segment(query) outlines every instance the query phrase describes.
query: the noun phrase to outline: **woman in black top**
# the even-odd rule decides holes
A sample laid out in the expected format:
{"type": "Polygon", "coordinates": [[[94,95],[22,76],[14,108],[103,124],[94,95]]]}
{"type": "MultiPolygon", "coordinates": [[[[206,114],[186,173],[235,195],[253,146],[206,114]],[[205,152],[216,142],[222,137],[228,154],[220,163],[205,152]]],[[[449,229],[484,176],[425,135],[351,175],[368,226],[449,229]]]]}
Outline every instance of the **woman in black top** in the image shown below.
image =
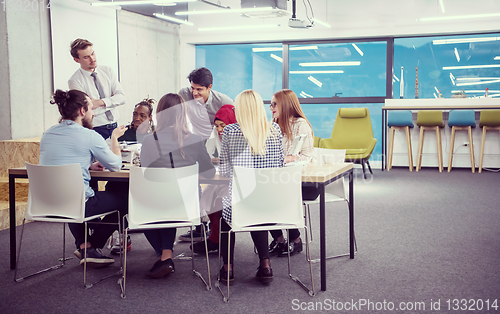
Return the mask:
{"type": "MultiPolygon", "coordinates": [[[[215,175],[215,169],[205,147],[203,139],[199,136],[191,133],[187,126],[186,104],[180,95],[171,93],[163,96],[158,103],[156,115],[157,121],[157,128],[154,133],[147,136],[143,139],[140,159],[142,167],[156,167],[177,168],[191,165],[199,163],[199,174],[209,179],[215,175]]],[[[165,276],[174,271],[174,265],[172,259],[172,251],[176,232],[176,228],[149,230],[144,232],[148,240],[153,247],[160,258],[146,274],[153,278],[160,278],[165,276]]]]}

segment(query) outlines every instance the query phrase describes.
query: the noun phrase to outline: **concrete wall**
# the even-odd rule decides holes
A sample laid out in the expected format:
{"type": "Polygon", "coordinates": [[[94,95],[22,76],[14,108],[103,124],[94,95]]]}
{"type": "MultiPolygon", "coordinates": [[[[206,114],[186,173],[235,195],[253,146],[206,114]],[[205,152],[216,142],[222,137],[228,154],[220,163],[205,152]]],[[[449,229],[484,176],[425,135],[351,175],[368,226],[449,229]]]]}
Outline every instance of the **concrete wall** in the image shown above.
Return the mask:
{"type": "Polygon", "coordinates": [[[119,59],[121,83],[126,93],[127,103],[121,111],[121,123],[127,123],[131,121],[133,109],[136,104],[148,96],[158,101],[166,93],[178,91],[180,86],[179,79],[179,48],[180,42],[178,26],[167,22],[125,11],[118,11],[118,33],[119,59]]]}
{"type": "Polygon", "coordinates": [[[4,56],[9,56],[0,62],[0,66],[2,70],[0,88],[0,96],[2,100],[1,109],[2,114],[0,132],[0,140],[40,136],[45,129],[47,123],[45,113],[48,106],[52,89],[51,68],[52,70],[50,42],[49,12],[45,10],[19,11],[13,10],[7,10],[1,13],[6,16],[0,23],[1,40],[0,49],[4,56]]]}
{"type": "Polygon", "coordinates": [[[0,55],[8,57],[4,58],[0,58],[0,140],[9,139],[11,138],[10,97],[9,65],[7,40],[8,36],[6,17],[6,11],[1,10],[0,13],[0,55]]]}

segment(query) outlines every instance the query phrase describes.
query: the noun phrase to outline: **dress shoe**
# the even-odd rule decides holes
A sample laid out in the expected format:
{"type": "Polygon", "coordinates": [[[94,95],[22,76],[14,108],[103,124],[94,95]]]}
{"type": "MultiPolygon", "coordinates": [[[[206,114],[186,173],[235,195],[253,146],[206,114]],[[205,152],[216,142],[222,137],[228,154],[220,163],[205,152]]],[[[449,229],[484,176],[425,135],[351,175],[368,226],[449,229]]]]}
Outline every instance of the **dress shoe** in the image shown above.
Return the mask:
{"type": "MultiPolygon", "coordinates": [[[[205,242],[203,241],[199,241],[201,242],[194,243],[193,248],[194,253],[201,254],[205,254],[205,242]]],[[[215,243],[213,242],[209,239],[207,239],[207,248],[209,253],[214,251],[218,251],[219,246],[218,243],[215,243]]]]}
{"type": "Polygon", "coordinates": [[[264,283],[268,283],[272,282],[273,278],[273,274],[272,269],[271,267],[265,267],[259,266],[255,277],[260,282],[264,283]]]}
{"type": "Polygon", "coordinates": [[[278,255],[278,256],[282,254],[283,251],[287,252],[286,251],[286,241],[284,242],[277,242],[277,240],[273,240],[269,246],[269,252],[270,256],[278,255]]]}
{"type": "Polygon", "coordinates": [[[303,249],[303,244],[301,238],[300,241],[297,243],[293,242],[295,241],[290,242],[285,245],[285,249],[277,256],[282,257],[287,257],[288,255],[288,253],[286,248],[287,246],[290,251],[290,256],[291,256],[302,251],[303,249]]]}
{"type": "Polygon", "coordinates": [[[175,267],[171,258],[168,259],[164,261],[158,260],[149,271],[145,272],[148,277],[158,279],[166,276],[170,274],[171,273],[175,272],[175,267]]]}
{"type": "Polygon", "coordinates": [[[225,285],[227,285],[229,284],[230,286],[234,284],[234,279],[233,270],[229,270],[229,282],[228,279],[228,271],[223,268],[225,267],[222,267],[219,274],[219,278],[221,283],[225,285]]]}

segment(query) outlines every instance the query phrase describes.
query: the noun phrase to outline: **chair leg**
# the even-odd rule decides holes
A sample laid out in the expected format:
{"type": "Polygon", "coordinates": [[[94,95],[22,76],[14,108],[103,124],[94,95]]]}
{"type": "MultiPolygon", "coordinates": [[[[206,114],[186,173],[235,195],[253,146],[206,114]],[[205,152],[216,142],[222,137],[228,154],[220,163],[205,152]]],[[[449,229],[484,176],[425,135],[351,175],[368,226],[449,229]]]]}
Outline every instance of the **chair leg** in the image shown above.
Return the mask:
{"type": "Polygon", "coordinates": [[[395,128],[393,127],[391,127],[389,131],[389,146],[388,157],[387,166],[387,170],[390,171],[392,167],[393,157],[394,136],[395,132],[395,128]]]}
{"type": "Polygon", "coordinates": [[[22,225],[19,243],[17,251],[16,266],[14,276],[14,281],[17,282],[21,282],[28,278],[48,271],[57,269],[63,267],[65,264],[65,257],[64,253],[65,243],[64,239],[65,233],[65,225],[63,222],[63,258],[59,260],[61,260],[61,264],[55,265],[51,267],[44,269],[23,277],[19,278],[17,278],[17,272],[19,268],[19,262],[21,250],[21,247],[23,236],[25,224],[25,219],[23,219],[23,223],[22,225]]]}
{"type": "MultiPolygon", "coordinates": [[[[315,292],[314,279],[312,268],[312,264],[310,256],[309,246],[307,232],[307,227],[306,225],[304,226],[306,238],[306,255],[308,255],[309,264],[311,280],[312,289],[309,289],[298,277],[291,275],[291,270],[290,251],[288,249],[288,273],[289,277],[307,292],[311,297],[315,296],[315,292]]],[[[287,237],[289,240],[289,229],[287,229],[287,237]]]]}
{"type": "MultiPolygon", "coordinates": [[[[127,255],[126,244],[124,244],[123,260],[123,270],[122,277],[119,281],[119,282],[121,289],[121,297],[122,299],[126,298],[126,281],[127,261],[127,255]]],[[[124,235],[121,240],[126,239],[127,239],[128,235],[128,228],[125,228],[124,235]]]]}
{"type": "Polygon", "coordinates": [[[418,147],[417,160],[416,170],[417,172],[419,171],[421,167],[422,157],[423,144],[424,136],[424,127],[420,127],[420,131],[418,147]]]}
{"type": "Polygon", "coordinates": [[[470,126],[468,127],[469,145],[470,154],[471,164],[471,169],[472,173],[475,173],[475,166],[474,153],[473,142],[472,131],[472,127],[470,126]]]}
{"type": "Polygon", "coordinates": [[[480,156],[479,168],[478,172],[481,173],[482,171],[483,160],[484,152],[485,141],[487,128],[486,126],[483,126],[483,130],[481,143],[480,156]]]}
{"type": "MultiPolygon", "coordinates": [[[[92,283],[88,284],[86,283],[86,279],[87,261],[86,263],[87,248],[86,244],[88,241],[88,223],[89,222],[85,221],[85,242],[84,256],[83,254],[84,260],[84,287],[87,289],[91,288],[98,283],[109,278],[113,277],[117,275],[122,275],[123,271],[123,262],[122,253],[120,252],[120,267],[118,271],[112,274],[103,277],[92,283]]],[[[122,230],[121,227],[121,221],[120,214],[117,210],[117,223],[102,223],[105,224],[118,224],[119,238],[122,230]]],[[[126,243],[124,243],[124,239],[120,239],[120,251],[125,249],[126,251],[126,243]]],[[[117,282],[120,283],[120,278],[117,282]]]]}
{"type": "MultiPolygon", "coordinates": [[[[227,296],[225,295],[220,286],[220,273],[218,274],[217,279],[216,286],[223,297],[223,301],[227,303],[229,300],[229,295],[230,291],[229,289],[230,283],[229,278],[230,280],[230,271],[228,271],[227,274],[227,296]]],[[[223,265],[221,265],[221,235],[223,231],[222,230],[222,218],[223,220],[222,216],[220,219],[219,228],[219,250],[218,254],[219,258],[219,269],[221,269],[223,265]]],[[[231,263],[230,257],[231,253],[230,244],[230,235],[231,231],[226,232],[225,230],[224,232],[228,233],[228,268],[231,263]]]]}
{"type": "Polygon", "coordinates": [[[373,176],[373,173],[371,167],[369,163],[369,160],[366,160],[366,164],[368,168],[368,169],[373,176]]]}
{"type": "Polygon", "coordinates": [[[412,150],[410,132],[410,127],[406,125],[405,130],[407,142],[408,155],[409,171],[411,172],[413,169],[413,161],[412,150]]]}
{"type": "Polygon", "coordinates": [[[191,230],[191,251],[192,269],[193,273],[205,284],[207,290],[211,290],[212,289],[211,284],[211,278],[209,260],[207,242],[206,228],[204,224],[202,224],[202,227],[204,236],[205,252],[207,264],[208,282],[208,284],[203,277],[200,272],[196,271],[194,265],[194,252],[193,248],[194,248],[192,227],[191,230]]]}
{"type": "Polygon", "coordinates": [[[441,134],[440,129],[437,125],[435,128],[436,132],[437,148],[438,162],[438,166],[439,172],[442,172],[443,168],[443,158],[442,153],[441,134]]]}
{"type": "Polygon", "coordinates": [[[365,179],[367,179],[365,167],[365,161],[363,160],[361,160],[362,171],[365,179]]]}
{"type": "Polygon", "coordinates": [[[451,132],[451,136],[449,153],[448,168],[448,172],[450,172],[452,167],[453,154],[454,150],[454,146],[456,127],[454,126],[452,126],[451,132]]]}

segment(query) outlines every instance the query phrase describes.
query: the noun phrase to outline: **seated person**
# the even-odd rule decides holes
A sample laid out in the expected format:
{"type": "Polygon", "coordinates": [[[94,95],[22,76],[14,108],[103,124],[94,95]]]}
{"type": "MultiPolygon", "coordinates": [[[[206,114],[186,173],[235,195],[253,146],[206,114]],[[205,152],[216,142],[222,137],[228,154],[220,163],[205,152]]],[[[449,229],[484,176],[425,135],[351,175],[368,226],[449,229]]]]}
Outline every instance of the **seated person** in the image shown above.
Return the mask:
{"type": "MultiPolygon", "coordinates": [[[[65,92],[57,89],[51,102],[57,104],[61,117],[59,124],[53,126],[44,133],[40,142],[40,165],[64,165],[80,163],[85,187],[85,215],[88,217],[115,210],[120,211],[120,217],[128,213],[128,191],[121,191],[114,189],[103,191],[95,191],[89,186],[90,176],[89,170],[101,170],[120,171],[122,163],[120,148],[117,140],[125,131],[125,126],[120,126],[114,129],[111,136],[111,149],[102,136],[93,130],[92,120],[94,116],[91,99],[83,92],[76,90],[65,92]],[[98,160],[92,163],[94,159],[98,160]]],[[[114,259],[102,255],[100,251],[112,233],[119,228],[117,224],[99,224],[93,225],[93,231],[85,243],[85,224],[69,223],[69,228],[75,239],[75,243],[78,250],[74,252],[81,260],[80,265],[86,260],[88,266],[95,267],[107,266],[113,263],[114,259]],[[83,253],[87,246],[86,259],[83,253]]],[[[102,222],[109,223],[117,223],[117,214],[111,214],[103,217],[102,222]]]]}
{"type": "MultiPolygon", "coordinates": [[[[205,148],[203,139],[199,136],[191,133],[187,126],[187,121],[186,106],[182,97],[177,94],[170,93],[163,96],[158,103],[157,110],[157,128],[154,133],[146,136],[143,141],[140,158],[142,167],[160,167],[175,168],[193,165],[197,162],[199,165],[199,174],[209,179],[215,175],[215,169],[205,148]]],[[[145,231],[144,234],[157,254],[160,258],[146,274],[148,276],[152,278],[161,278],[175,271],[175,269],[172,259],[172,253],[176,232],[176,228],[170,228],[166,229],[157,229],[145,231]]]]}
{"type": "MultiPolygon", "coordinates": [[[[238,166],[252,168],[275,168],[284,166],[284,157],[281,132],[277,123],[267,121],[263,102],[259,94],[252,90],[245,90],[237,96],[235,102],[235,115],[238,122],[224,127],[221,152],[219,159],[220,166],[219,170],[221,175],[232,178],[233,172],[233,166],[238,166]]],[[[272,281],[273,275],[269,259],[268,242],[268,231],[252,231],[251,235],[260,260],[256,278],[259,282],[267,283],[272,281]]],[[[224,232],[221,236],[221,253],[225,264],[220,271],[220,281],[225,284],[231,284],[234,279],[233,273],[234,245],[234,233],[231,234],[231,255],[228,261],[228,234],[224,232]],[[227,281],[229,272],[229,282],[227,281]]],[[[231,194],[232,184],[230,180],[228,196],[223,198],[223,208],[221,226],[221,230],[226,231],[230,230],[232,210],[231,194]]]]}
{"type": "MultiPolygon", "coordinates": [[[[314,142],[314,137],[312,128],[301,108],[298,98],[294,92],[286,88],[275,93],[271,100],[271,110],[273,114],[273,121],[279,125],[283,135],[283,143],[286,163],[293,162],[299,160],[308,162],[309,164],[315,161],[313,144],[314,142]],[[302,134],[308,134],[298,154],[294,156],[289,153],[292,148],[293,139],[302,134]]],[[[269,248],[270,254],[280,256],[288,256],[288,249],[291,255],[301,252],[303,249],[302,241],[300,237],[300,233],[298,229],[290,229],[289,234],[290,240],[286,243],[282,230],[271,230],[270,232],[273,238],[269,248]]],[[[319,188],[312,186],[302,186],[302,196],[303,200],[313,200],[317,198],[319,194],[319,188]]]]}
{"type": "Polygon", "coordinates": [[[118,139],[119,142],[125,141],[130,142],[141,142],[142,138],[147,134],[154,132],[154,127],[152,118],[154,99],[147,98],[136,104],[133,113],[133,119],[131,123],[127,128],[123,136],[118,139]],[[141,134],[140,135],[138,140],[137,133],[141,134]],[[143,122],[148,121],[145,123],[143,122]]]}
{"type": "MultiPolygon", "coordinates": [[[[201,212],[208,216],[210,223],[210,235],[207,240],[207,248],[209,252],[218,250],[219,236],[219,224],[221,216],[222,204],[222,197],[227,195],[228,189],[228,185],[219,185],[209,184],[204,188],[200,203],[201,212]]],[[[218,163],[218,157],[213,157],[215,150],[220,154],[223,130],[226,125],[236,123],[236,119],[233,105],[227,104],[219,109],[216,114],[215,117],[213,134],[206,143],[208,153],[211,157],[213,163],[218,163]]],[[[200,254],[205,254],[205,244],[203,240],[194,244],[193,251],[200,254]]]]}

